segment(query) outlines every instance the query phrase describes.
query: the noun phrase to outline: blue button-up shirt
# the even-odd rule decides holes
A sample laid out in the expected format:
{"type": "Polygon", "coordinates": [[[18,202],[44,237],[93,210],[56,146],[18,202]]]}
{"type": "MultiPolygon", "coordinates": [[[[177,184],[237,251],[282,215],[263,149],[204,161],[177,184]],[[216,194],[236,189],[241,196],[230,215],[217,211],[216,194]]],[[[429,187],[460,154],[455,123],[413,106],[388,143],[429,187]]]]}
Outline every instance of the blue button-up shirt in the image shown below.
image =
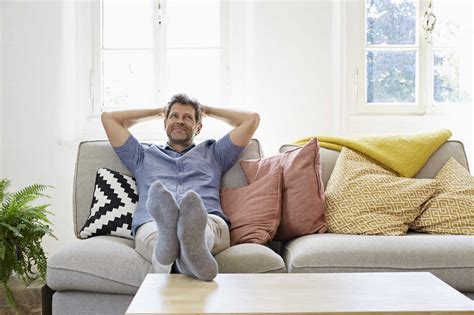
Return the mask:
{"type": "Polygon", "coordinates": [[[229,220],[222,211],[219,193],[222,175],[234,165],[244,148],[233,144],[229,134],[217,141],[213,140],[207,140],[197,145],[193,145],[181,152],[174,151],[171,147],[152,144],[141,143],[131,134],[122,146],[114,148],[115,152],[136,179],[139,198],[138,204],[132,219],[132,232],[134,236],[137,228],[143,224],[153,220],[146,208],[149,187],[154,181],[158,180],[172,193],[179,204],[186,191],[193,190],[200,195],[208,213],[218,215],[230,224],[229,220]]]}

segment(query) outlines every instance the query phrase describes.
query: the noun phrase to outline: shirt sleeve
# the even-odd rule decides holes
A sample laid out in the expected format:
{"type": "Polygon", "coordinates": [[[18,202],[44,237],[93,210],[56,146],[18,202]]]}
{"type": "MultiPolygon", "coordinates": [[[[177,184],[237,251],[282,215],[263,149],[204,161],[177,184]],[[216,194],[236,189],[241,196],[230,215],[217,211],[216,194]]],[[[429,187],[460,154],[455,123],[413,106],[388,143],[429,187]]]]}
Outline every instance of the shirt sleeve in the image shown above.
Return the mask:
{"type": "Polygon", "coordinates": [[[230,137],[230,133],[227,133],[225,136],[215,142],[214,153],[216,159],[222,168],[222,173],[224,173],[230,169],[237,161],[240,154],[244,151],[245,147],[238,146],[233,143],[230,137]]]}
{"type": "Polygon", "coordinates": [[[115,146],[114,150],[117,155],[126,167],[134,174],[138,168],[142,165],[144,157],[144,149],[141,143],[132,135],[130,135],[122,146],[116,147],[115,146]]]}

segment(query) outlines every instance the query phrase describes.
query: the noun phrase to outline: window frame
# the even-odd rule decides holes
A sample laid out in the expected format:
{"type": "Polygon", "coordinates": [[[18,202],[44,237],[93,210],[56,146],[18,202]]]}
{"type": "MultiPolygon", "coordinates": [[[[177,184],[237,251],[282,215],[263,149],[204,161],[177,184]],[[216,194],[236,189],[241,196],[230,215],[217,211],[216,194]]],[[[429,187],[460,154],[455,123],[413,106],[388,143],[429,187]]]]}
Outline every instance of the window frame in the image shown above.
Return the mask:
{"type": "Polygon", "coordinates": [[[424,12],[422,5],[423,0],[415,1],[417,13],[416,28],[417,30],[415,44],[411,45],[366,45],[367,28],[366,21],[366,0],[358,1],[357,12],[357,20],[359,21],[357,25],[357,43],[358,43],[356,68],[355,72],[357,87],[356,109],[357,113],[366,114],[423,114],[426,110],[426,96],[422,94],[422,90],[427,78],[426,64],[426,44],[420,29],[420,22],[422,18],[422,12],[424,12]],[[367,66],[366,49],[371,46],[371,50],[392,51],[401,51],[404,49],[417,50],[416,61],[415,103],[372,103],[370,104],[366,102],[367,96],[366,82],[367,78],[367,66]]]}
{"type": "MultiPolygon", "coordinates": [[[[153,5],[153,59],[159,62],[154,62],[153,103],[156,106],[164,106],[167,100],[165,99],[167,88],[166,84],[167,70],[167,60],[166,33],[167,29],[166,12],[167,0],[149,0],[153,5]]],[[[91,104],[88,116],[92,118],[100,117],[101,112],[103,111],[102,81],[102,68],[100,56],[101,52],[102,34],[101,28],[102,24],[102,0],[91,2],[92,8],[92,58],[93,62],[90,73],[90,84],[91,104]]],[[[228,0],[219,0],[220,8],[220,87],[220,94],[221,104],[215,104],[224,108],[228,102],[230,94],[230,69],[228,59],[228,0]]],[[[123,110],[123,107],[116,108],[110,107],[106,107],[107,110],[123,110]]],[[[146,108],[146,104],[139,108],[146,108]]]]}
{"type": "MultiPolygon", "coordinates": [[[[414,104],[406,105],[399,103],[380,103],[370,104],[366,102],[367,95],[366,84],[367,77],[366,73],[367,69],[366,60],[366,0],[359,0],[352,3],[346,3],[345,10],[346,19],[344,28],[348,38],[353,38],[352,44],[356,49],[355,56],[351,56],[346,49],[346,63],[349,67],[346,80],[347,94],[348,99],[354,101],[354,114],[359,115],[423,115],[434,112],[442,112],[446,111],[446,105],[450,105],[451,108],[464,107],[468,101],[439,103],[434,101],[433,52],[437,47],[428,42],[421,27],[421,23],[424,17],[424,12],[428,9],[429,0],[417,0],[417,20],[416,24],[417,30],[418,53],[417,60],[416,101],[414,104]]],[[[401,47],[405,45],[388,45],[387,50],[391,47],[401,47]]],[[[351,44],[347,44],[348,49],[351,44]]]]}

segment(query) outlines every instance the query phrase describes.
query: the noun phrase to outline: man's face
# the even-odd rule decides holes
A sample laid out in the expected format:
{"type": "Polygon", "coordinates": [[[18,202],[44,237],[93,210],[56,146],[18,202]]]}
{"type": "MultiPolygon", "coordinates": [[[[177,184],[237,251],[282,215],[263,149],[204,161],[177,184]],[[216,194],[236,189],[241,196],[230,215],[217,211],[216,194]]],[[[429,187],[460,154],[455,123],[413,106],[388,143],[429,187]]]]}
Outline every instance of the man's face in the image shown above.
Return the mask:
{"type": "Polygon", "coordinates": [[[190,105],[175,103],[171,108],[168,118],[164,122],[166,132],[169,139],[170,143],[175,143],[183,145],[190,145],[192,142],[195,135],[199,134],[202,124],[196,122],[195,116],[195,112],[194,108],[190,105]]]}

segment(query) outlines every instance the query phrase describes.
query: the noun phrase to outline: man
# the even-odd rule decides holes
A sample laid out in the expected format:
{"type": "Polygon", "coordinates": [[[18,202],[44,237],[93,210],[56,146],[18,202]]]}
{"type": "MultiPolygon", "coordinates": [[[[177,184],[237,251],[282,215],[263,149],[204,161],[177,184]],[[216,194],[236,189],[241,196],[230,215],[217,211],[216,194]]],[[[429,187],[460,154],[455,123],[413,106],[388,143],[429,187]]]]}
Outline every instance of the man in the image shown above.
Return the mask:
{"type": "Polygon", "coordinates": [[[259,114],[200,105],[197,100],[191,99],[183,93],[172,97],[166,107],[155,109],[131,110],[103,113],[101,119],[109,141],[119,157],[136,178],[139,200],[132,222],[132,233],[135,238],[136,250],[146,259],[152,262],[156,272],[170,272],[173,262],[178,272],[207,281],[214,279],[218,271],[218,266],[213,256],[230,246],[229,231],[229,221],[222,211],[220,204],[219,192],[221,177],[236,162],[239,155],[248,144],[259,124],[259,114]],[[168,139],[167,145],[162,146],[141,144],[127,129],[142,121],[153,118],[164,118],[164,126],[168,139]],[[192,142],[202,129],[201,119],[206,116],[216,118],[224,121],[234,127],[230,132],[217,141],[208,140],[196,145],[192,142]]]}

